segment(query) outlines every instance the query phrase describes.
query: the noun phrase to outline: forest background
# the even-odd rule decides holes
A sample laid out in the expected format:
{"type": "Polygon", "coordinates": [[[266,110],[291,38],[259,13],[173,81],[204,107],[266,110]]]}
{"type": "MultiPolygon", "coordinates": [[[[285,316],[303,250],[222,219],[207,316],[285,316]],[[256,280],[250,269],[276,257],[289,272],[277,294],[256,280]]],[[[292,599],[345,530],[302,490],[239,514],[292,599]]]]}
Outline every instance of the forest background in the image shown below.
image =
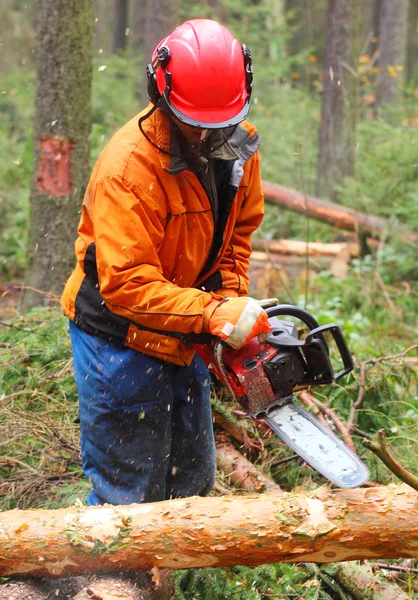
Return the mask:
{"type": "MultiPolygon", "coordinates": [[[[345,383],[318,394],[349,427],[358,452],[369,465],[373,481],[386,484],[395,478],[360,442],[383,427],[398,460],[412,471],[416,470],[418,405],[417,386],[417,343],[418,273],[416,233],[418,229],[418,1],[266,0],[157,1],[95,0],[91,14],[87,2],[72,3],[87,11],[83,17],[93,31],[90,157],[88,171],[110,136],[146,104],[145,66],[157,41],[186,18],[207,17],[218,19],[252,50],[255,76],[250,119],[260,131],[263,180],[337,203],[343,207],[385,219],[386,226],[379,234],[358,230],[350,233],[272,204],[266,205],[266,217],[257,237],[268,251],[268,241],[282,239],[301,240],[306,246],[301,258],[268,255],[253,267],[253,295],[276,295],[281,301],[306,308],[322,323],[334,321],[343,328],[357,367],[345,383]],[[314,257],[309,249],[314,242],[359,244],[360,254],[327,258],[314,257]]],[[[66,272],[50,264],[36,292],[30,291],[35,264],[35,247],[43,248],[45,235],[32,213],[41,200],[32,193],[37,151],[36,96],[39,92],[40,20],[47,1],[4,0],[0,9],[1,66],[0,111],[0,220],[2,231],[0,242],[0,387],[0,508],[55,507],[85,499],[89,485],[81,473],[78,449],[77,404],[66,325],[57,301],[66,272]]],[[[301,566],[274,565],[256,569],[236,568],[229,573],[208,569],[188,574],[179,572],[176,581],[178,598],[335,598],[336,592],[301,566]]],[[[286,490],[311,489],[325,482],[284,446],[275,447],[267,437],[256,459],[257,468],[286,490]]],[[[65,216],[65,227],[75,239],[82,190],[72,199],[72,216],[65,216]]],[[[240,493],[242,488],[220,469],[217,491],[240,493]]],[[[214,392],[213,407],[234,422],[233,406],[214,392]]],[[[400,576],[400,582],[412,598],[418,588],[411,572],[400,576]]],[[[258,441],[261,435],[254,425],[245,422],[250,436],[258,441]]],[[[72,258],[72,248],[68,242],[63,252],[72,258]]]]}

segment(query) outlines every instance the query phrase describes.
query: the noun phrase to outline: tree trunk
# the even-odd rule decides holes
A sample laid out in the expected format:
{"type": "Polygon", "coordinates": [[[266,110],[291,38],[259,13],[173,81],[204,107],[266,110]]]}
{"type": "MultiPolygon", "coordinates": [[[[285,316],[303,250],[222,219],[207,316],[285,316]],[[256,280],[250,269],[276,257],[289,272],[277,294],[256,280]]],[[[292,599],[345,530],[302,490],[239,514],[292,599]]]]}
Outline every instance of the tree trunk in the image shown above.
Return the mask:
{"type": "Polygon", "coordinates": [[[335,185],[342,177],[354,174],[355,164],[356,129],[359,103],[358,94],[358,80],[356,69],[359,52],[359,0],[328,0],[327,11],[328,17],[327,22],[322,105],[319,138],[319,148],[317,182],[317,194],[335,199],[335,185]]]}
{"type": "Polygon", "coordinates": [[[146,13],[144,4],[143,0],[134,0],[133,5],[133,14],[132,18],[133,26],[133,36],[132,45],[135,56],[140,56],[144,59],[142,61],[144,64],[145,60],[149,61],[149,57],[144,58],[145,52],[144,44],[145,28],[145,21],[146,13]]]}
{"type": "Polygon", "coordinates": [[[33,577],[128,571],[149,570],[156,567],[174,569],[239,565],[257,566],[261,564],[283,562],[311,562],[322,563],[364,559],[418,557],[418,494],[408,486],[391,484],[379,488],[331,491],[325,487],[310,492],[203,498],[197,497],[145,504],[118,506],[84,507],[80,505],[58,510],[15,510],[2,513],[0,529],[0,576],[13,576],[27,574],[33,577]]]}
{"type": "MultiPolygon", "coordinates": [[[[92,63],[92,11],[91,0],[40,0],[39,5],[40,16],[39,21],[37,84],[34,128],[35,150],[34,168],[31,189],[31,206],[28,251],[28,270],[25,284],[40,291],[60,294],[67,277],[74,265],[74,242],[81,203],[89,175],[90,100],[92,63]]],[[[24,297],[24,309],[46,303],[47,296],[28,290],[24,297]]]]}
{"type": "Polygon", "coordinates": [[[165,37],[171,33],[171,32],[178,23],[178,0],[146,0],[146,9],[144,25],[144,42],[145,60],[147,63],[151,61],[152,54],[157,44],[165,37]]]}
{"type": "Polygon", "coordinates": [[[129,0],[114,0],[114,10],[113,33],[113,54],[115,54],[119,51],[125,50],[127,45],[127,36],[128,18],[129,0]]]}
{"type": "Polygon", "coordinates": [[[412,0],[409,4],[408,17],[408,32],[406,44],[407,48],[406,71],[405,79],[408,84],[417,85],[418,81],[418,0],[412,0]]]}
{"type": "Polygon", "coordinates": [[[379,58],[378,64],[379,68],[376,84],[376,104],[378,108],[392,103],[397,99],[399,92],[404,80],[404,70],[406,62],[406,55],[408,0],[380,0],[379,29],[379,40],[378,44],[379,58]]]}

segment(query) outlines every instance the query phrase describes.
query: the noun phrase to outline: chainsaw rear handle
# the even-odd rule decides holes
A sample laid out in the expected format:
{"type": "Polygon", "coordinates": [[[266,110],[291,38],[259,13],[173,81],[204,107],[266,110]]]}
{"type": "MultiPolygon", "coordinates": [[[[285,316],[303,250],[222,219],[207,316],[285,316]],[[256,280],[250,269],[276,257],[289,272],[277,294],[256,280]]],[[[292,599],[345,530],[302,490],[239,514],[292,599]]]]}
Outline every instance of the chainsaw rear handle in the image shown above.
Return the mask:
{"type": "Polygon", "coordinates": [[[308,326],[310,331],[306,338],[307,343],[316,337],[320,339],[329,353],[328,345],[323,334],[329,332],[332,336],[340,353],[343,363],[343,368],[333,377],[337,380],[352,371],[354,367],[353,360],[343,335],[338,325],[332,323],[321,326],[313,316],[305,310],[293,305],[280,304],[265,309],[269,317],[282,316],[292,316],[298,319],[308,326]]]}
{"type": "Polygon", "coordinates": [[[343,368],[338,373],[334,375],[334,379],[337,380],[349,373],[354,369],[353,359],[344,337],[338,325],[331,323],[316,328],[310,331],[306,338],[306,343],[309,343],[310,340],[316,337],[323,337],[324,332],[329,332],[332,336],[337,346],[343,361],[343,368]]]}

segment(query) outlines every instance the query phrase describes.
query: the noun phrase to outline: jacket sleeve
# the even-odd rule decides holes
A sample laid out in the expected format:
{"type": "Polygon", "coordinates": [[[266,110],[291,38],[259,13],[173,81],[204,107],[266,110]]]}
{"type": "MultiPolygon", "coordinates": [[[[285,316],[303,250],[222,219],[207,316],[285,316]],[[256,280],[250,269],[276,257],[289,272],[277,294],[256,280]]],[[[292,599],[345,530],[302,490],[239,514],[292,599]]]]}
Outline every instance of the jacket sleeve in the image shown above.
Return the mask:
{"type": "Polygon", "coordinates": [[[249,278],[248,273],[250,256],[252,251],[251,244],[251,237],[253,233],[261,224],[264,214],[264,199],[261,180],[259,154],[257,151],[252,160],[248,186],[229,245],[221,262],[219,268],[222,279],[222,286],[219,290],[220,294],[227,296],[244,296],[248,294],[249,278]]]}
{"type": "Polygon", "coordinates": [[[90,208],[94,214],[94,235],[96,246],[96,259],[100,293],[109,310],[134,322],[157,331],[181,333],[201,333],[203,326],[203,310],[215,298],[222,300],[221,296],[192,288],[181,288],[164,278],[157,250],[164,237],[163,217],[160,206],[144,191],[135,189],[120,177],[112,177],[99,180],[93,193],[93,201],[90,208]]]}

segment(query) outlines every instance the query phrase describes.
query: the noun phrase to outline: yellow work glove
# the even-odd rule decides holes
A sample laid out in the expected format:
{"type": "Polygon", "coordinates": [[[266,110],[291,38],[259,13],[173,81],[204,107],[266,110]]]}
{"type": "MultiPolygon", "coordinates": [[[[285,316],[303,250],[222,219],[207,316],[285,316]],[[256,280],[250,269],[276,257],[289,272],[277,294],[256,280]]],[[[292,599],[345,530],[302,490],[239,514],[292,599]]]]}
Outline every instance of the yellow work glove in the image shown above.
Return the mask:
{"type": "Polygon", "coordinates": [[[209,333],[222,339],[229,345],[237,349],[242,347],[250,339],[261,334],[267,334],[271,329],[268,320],[267,314],[256,300],[249,297],[241,297],[228,299],[221,301],[213,300],[205,309],[203,323],[204,331],[209,333]]]}

